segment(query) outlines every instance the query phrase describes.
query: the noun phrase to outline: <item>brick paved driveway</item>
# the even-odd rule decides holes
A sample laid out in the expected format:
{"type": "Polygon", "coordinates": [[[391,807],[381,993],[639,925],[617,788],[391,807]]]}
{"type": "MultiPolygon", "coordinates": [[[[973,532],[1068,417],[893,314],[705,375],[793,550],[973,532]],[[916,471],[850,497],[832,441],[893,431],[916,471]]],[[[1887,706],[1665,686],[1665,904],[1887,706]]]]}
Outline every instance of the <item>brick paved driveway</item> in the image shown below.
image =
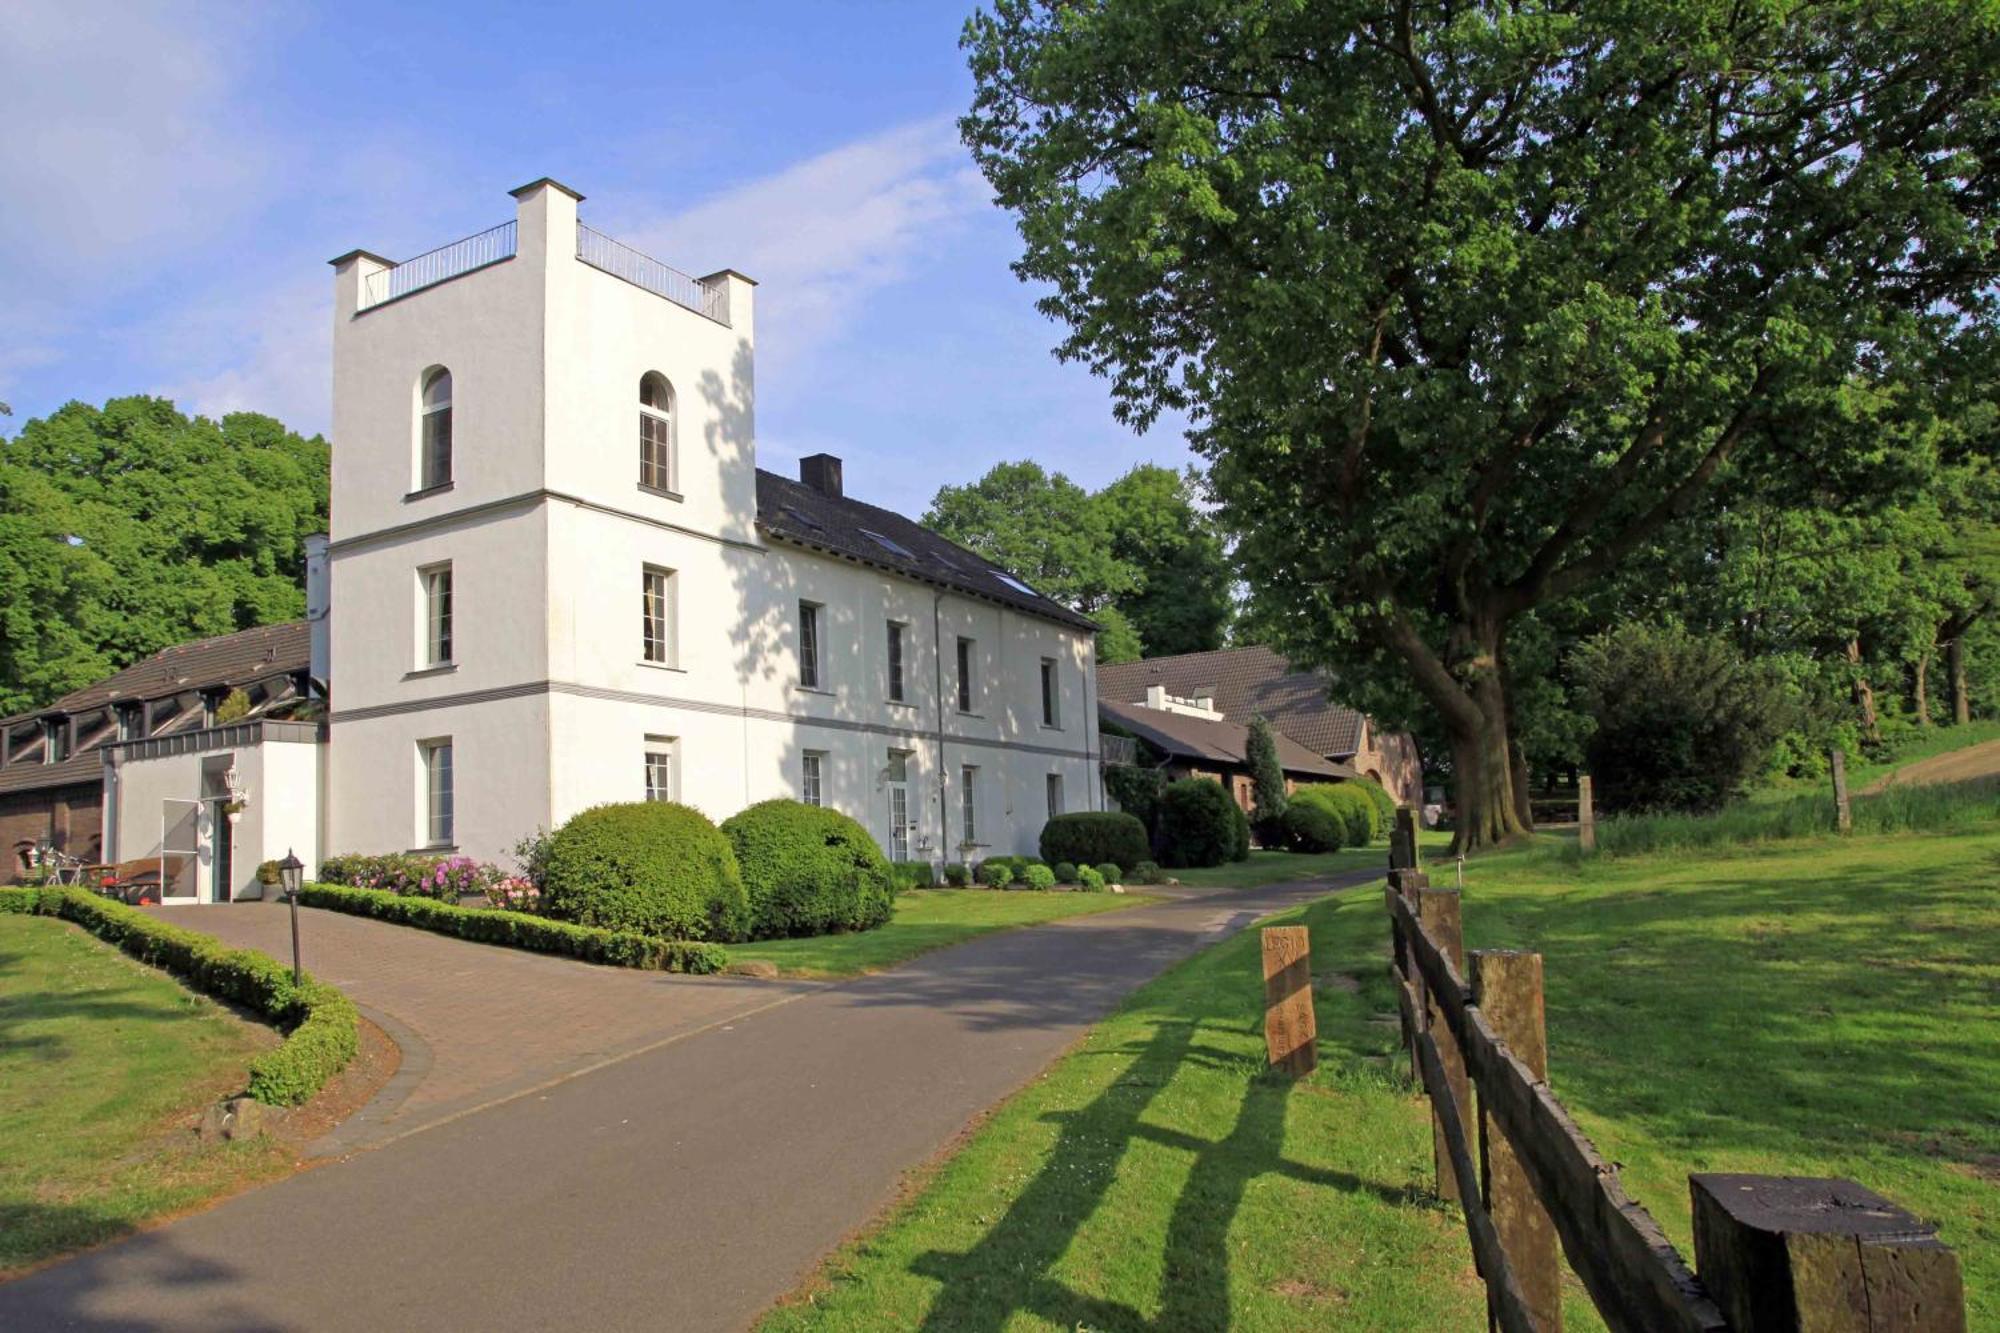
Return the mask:
{"type": "MultiPolygon", "coordinates": [[[[314,1147],[321,1156],[368,1147],[820,988],[814,983],[715,977],[697,978],[595,966],[561,958],[463,941],[325,910],[300,909],[303,967],[343,990],[403,1048],[404,1068],[379,1098],[314,1147]]],[[[152,908],[164,920],[288,961],[290,957],[289,917],[281,903],[243,903],[152,908]]]]}

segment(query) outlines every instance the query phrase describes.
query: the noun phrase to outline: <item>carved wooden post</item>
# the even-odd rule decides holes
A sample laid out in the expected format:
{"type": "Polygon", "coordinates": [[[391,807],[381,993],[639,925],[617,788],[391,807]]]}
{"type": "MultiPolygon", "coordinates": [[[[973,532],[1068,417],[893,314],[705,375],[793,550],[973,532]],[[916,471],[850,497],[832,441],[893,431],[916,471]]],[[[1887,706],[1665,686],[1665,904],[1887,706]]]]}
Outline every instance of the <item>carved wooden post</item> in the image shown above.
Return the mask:
{"type": "Polygon", "coordinates": [[[1848,1180],[1702,1173],[1690,1177],[1698,1276],[1728,1319],[1732,1333],[1962,1333],[1968,1326],[1958,1256],[1936,1238],[1935,1230],[1876,1193],[1848,1180]]]}
{"type": "Polygon", "coordinates": [[[1592,777],[1586,773],[1578,778],[1579,845],[1583,851],[1593,851],[1596,847],[1596,837],[1594,813],[1594,786],[1592,777]]]}
{"type": "Polygon", "coordinates": [[[1837,832],[1844,835],[1852,832],[1852,814],[1845,769],[1844,752],[1838,748],[1829,750],[1829,756],[1835,804],[1837,832]]]}
{"type": "MultiPolygon", "coordinates": [[[[1545,1333],[1562,1333],[1561,1262],[1556,1232],[1518,1158],[1501,1129],[1482,1108],[1479,1130],[1484,1198],[1508,1262],[1537,1329],[1545,1333]]],[[[1476,1003],[1496,1034],[1537,1080],[1547,1082],[1542,956],[1513,950],[1482,950],[1469,953],[1470,981],[1476,1003]]],[[[1489,1325],[1496,1330],[1499,1322],[1490,1314],[1489,1325]]]]}
{"type": "Polygon", "coordinates": [[[1316,1070],[1316,1024],[1311,987],[1310,945],[1306,926],[1264,928],[1261,936],[1266,1005],[1265,1026],[1269,1064],[1299,1078],[1316,1070]]]}
{"type": "MultiPolygon", "coordinates": [[[[1418,889],[1418,916],[1422,927],[1443,954],[1463,976],[1464,958],[1459,893],[1455,890],[1424,888],[1418,889]]],[[[1461,1050],[1435,998],[1426,987],[1425,1026],[1435,1041],[1447,1084],[1458,1110],[1460,1123],[1470,1129],[1470,1091],[1461,1050]]],[[[1461,1199],[1461,1189],[1477,1189],[1477,1182],[1459,1182],[1453,1169],[1446,1139],[1433,1107],[1435,1156],[1439,1198],[1455,1202],[1461,1199]]]]}

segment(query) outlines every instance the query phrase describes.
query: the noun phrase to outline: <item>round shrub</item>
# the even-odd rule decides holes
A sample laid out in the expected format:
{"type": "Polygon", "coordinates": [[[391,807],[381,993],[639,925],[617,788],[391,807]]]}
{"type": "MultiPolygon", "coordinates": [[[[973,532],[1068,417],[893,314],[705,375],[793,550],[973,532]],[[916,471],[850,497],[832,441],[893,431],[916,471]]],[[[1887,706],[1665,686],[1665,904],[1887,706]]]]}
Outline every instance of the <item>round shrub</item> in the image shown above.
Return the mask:
{"type": "Polygon", "coordinates": [[[1240,810],[1221,784],[1211,779],[1187,779],[1169,783],[1162,797],[1159,814],[1162,862],[1175,867],[1218,866],[1234,856],[1240,810]]]}
{"type": "Polygon", "coordinates": [[[968,886],[971,881],[970,868],[963,862],[945,864],[943,873],[945,882],[949,887],[963,888],[968,886]]]}
{"type": "Polygon", "coordinates": [[[1122,884],[1124,880],[1124,873],[1118,864],[1108,862],[1097,864],[1094,868],[1107,884],[1122,884]]]}
{"type": "Polygon", "coordinates": [[[550,916],[582,924],[676,939],[737,940],[745,937],[750,920],[748,899],[732,844],[702,813],[687,806],[661,801],[596,806],[574,816],[551,836],[542,909],[550,916]]]}
{"type": "Polygon", "coordinates": [[[1055,864],[1052,868],[1057,882],[1067,884],[1076,882],[1078,868],[1075,863],[1068,861],[1062,861],[1055,864]]]}
{"type": "Polygon", "coordinates": [[[1339,851],[1345,844],[1346,822],[1318,801],[1300,800],[1296,796],[1289,803],[1282,819],[1286,845],[1295,852],[1318,853],[1339,851]]]}
{"type": "Polygon", "coordinates": [[[992,858],[983,863],[980,872],[980,879],[991,889],[1005,889],[1014,881],[1014,871],[1004,858],[992,858]]]}
{"type": "Polygon", "coordinates": [[[1023,881],[1027,888],[1040,891],[1051,890],[1057,881],[1054,871],[1045,865],[1035,864],[1028,866],[1023,875],[1023,881]]]}
{"type": "Polygon", "coordinates": [[[1150,859],[1136,864],[1128,874],[1126,882],[1135,885],[1151,885],[1163,883],[1165,877],[1159,866],[1150,859]]]}
{"type": "Polygon", "coordinates": [[[780,797],[749,806],[720,825],[733,846],[749,901],[751,938],[799,937],[871,929],[889,920],[899,885],[891,866],[870,834],[853,818],[831,809],[780,797]]]}
{"type": "Polygon", "coordinates": [[[1081,866],[1078,871],[1077,887],[1080,891],[1091,892],[1103,891],[1106,887],[1106,880],[1095,868],[1088,866],[1081,866]]]}
{"type": "Polygon", "coordinates": [[[1040,837],[1041,858],[1050,863],[1071,862],[1079,865],[1111,862],[1122,865],[1133,864],[1150,856],[1150,846],[1146,825],[1138,818],[1125,812],[1079,812],[1054,816],[1046,822],[1040,837]]]}
{"type": "Polygon", "coordinates": [[[1385,836],[1394,828],[1396,813],[1398,806],[1396,801],[1378,781],[1363,777],[1348,784],[1366,795],[1376,807],[1378,833],[1385,836]]]}
{"type": "Polygon", "coordinates": [[[1354,784],[1337,784],[1318,784],[1299,789],[1292,797],[1294,803],[1303,801],[1326,811],[1341,821],[1344,827],[1343,846],[1365,846],[1374,841],[1380,831],[1378,810],[1374,802],[1354,784]]]}

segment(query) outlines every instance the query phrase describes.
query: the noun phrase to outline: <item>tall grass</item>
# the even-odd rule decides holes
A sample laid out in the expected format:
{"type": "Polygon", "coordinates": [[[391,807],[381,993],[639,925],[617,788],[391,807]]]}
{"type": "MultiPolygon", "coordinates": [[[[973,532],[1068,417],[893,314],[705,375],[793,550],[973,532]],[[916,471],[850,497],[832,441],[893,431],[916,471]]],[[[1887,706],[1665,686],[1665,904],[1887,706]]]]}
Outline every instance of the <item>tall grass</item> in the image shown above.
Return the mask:
{"type": "MultiPolygon", "coordinates": [[[[1742,802],[1709,815],[1656,814],[1606,817],[1597,823],[1598,854],[1617,857],[1666,852],[1698,851],[1726,846],[1822,836],[1835,833],[1835,807],[1830,791],[1756,803],[1742,802]]],[[[1877,794],[1852,798],[1853,829],[1858,834],[1933,831],[1969,827],[2000,821],[2000,779],[1984,778],[1960,783],[1890,787],[1877,794]]],[[[1580,858],[1581,851],[1571,843],[1564,853],[1566,859],[1580,858]]]]}

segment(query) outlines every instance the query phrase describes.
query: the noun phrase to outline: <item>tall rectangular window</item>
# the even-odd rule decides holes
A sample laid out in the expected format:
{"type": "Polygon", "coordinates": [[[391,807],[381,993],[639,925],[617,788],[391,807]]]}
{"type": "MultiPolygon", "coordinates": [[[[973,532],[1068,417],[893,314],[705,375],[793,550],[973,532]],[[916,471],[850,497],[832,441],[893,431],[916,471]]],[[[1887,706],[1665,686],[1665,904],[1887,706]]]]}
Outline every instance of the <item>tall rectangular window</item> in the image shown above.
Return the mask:
{"type": "Polygon", "coordinates": [[[977,796],[978,767],[973,766],[963,766],[961,772],[961,790],[963,841],[968,844],[978,843],[977,796]]]}
{"type": "Polygon", "coordinates": [[[1059,773],[1051,773],[1046,776],[1047,815],[1051,818],[1064,813],[1064,789],[1063,776],[1059,773]]]}
{"type": "Polygon", "coordinates": [[[802,758],[801,789],[801,800],[805,805],[818,806],[823,805],[823,769],[825,757],[824,752],[806,751],[802,758]]]}
{"type": "Polygon", "coordinates": [[[822,688],[820,617],[822,608],[818,604],[803,601],[799,602],[799,682],[802,687],[815,689],[822,688]]]}
{"type": "Polygon", "coordinates": [[[1060,728],[1060,681],[1057,661],[1053,658],[1042,658],[1041,665],[1042,722],[1045,727],[1060,728]]]}
{"type": "Polygon", "coordinates": [[[974,683],[972,675],[975,643],[972,639],[960,636],[957,640],[956,649],[957,683],[957,707],[960,712],[969,713],[973,711],[974,695],[974,683]]]}
{"type": "Polygon", "coordinates": [[[453,745],[449,738],[419,742],[424,795],[421,817],[425,845],[435,847],[452,845],[454,841],[454,804],[453,745]]]}
{"type": "Polygon", "coordinates": [[[887,623],[888,699],[901,703],[905,698],[904,637],[906,628],[902,623],[891,621],[887,623]]]}
{"type": "Polygon", "coordinates": [[[420,571],[423,606],[423,624],[424,644],[420,665],[426,668],[450,665],[453,661],[453,586],[452,569],[449,564],[439,564],[420,571]]]}
{"type": "Polygon", "coordinates": [[[665,802],[677,799],[677,740],[671,737],[648,735],[645,739],[644,767],[645,781],[645,800],[653,802],[665,802]]]}
{"type": "Polygon", "coordinates": [[[663,665],[676,665],[674,586],[675,572],[647,564],[642,571],[642,634],[643,660],[648,663],[663,665]]]}

